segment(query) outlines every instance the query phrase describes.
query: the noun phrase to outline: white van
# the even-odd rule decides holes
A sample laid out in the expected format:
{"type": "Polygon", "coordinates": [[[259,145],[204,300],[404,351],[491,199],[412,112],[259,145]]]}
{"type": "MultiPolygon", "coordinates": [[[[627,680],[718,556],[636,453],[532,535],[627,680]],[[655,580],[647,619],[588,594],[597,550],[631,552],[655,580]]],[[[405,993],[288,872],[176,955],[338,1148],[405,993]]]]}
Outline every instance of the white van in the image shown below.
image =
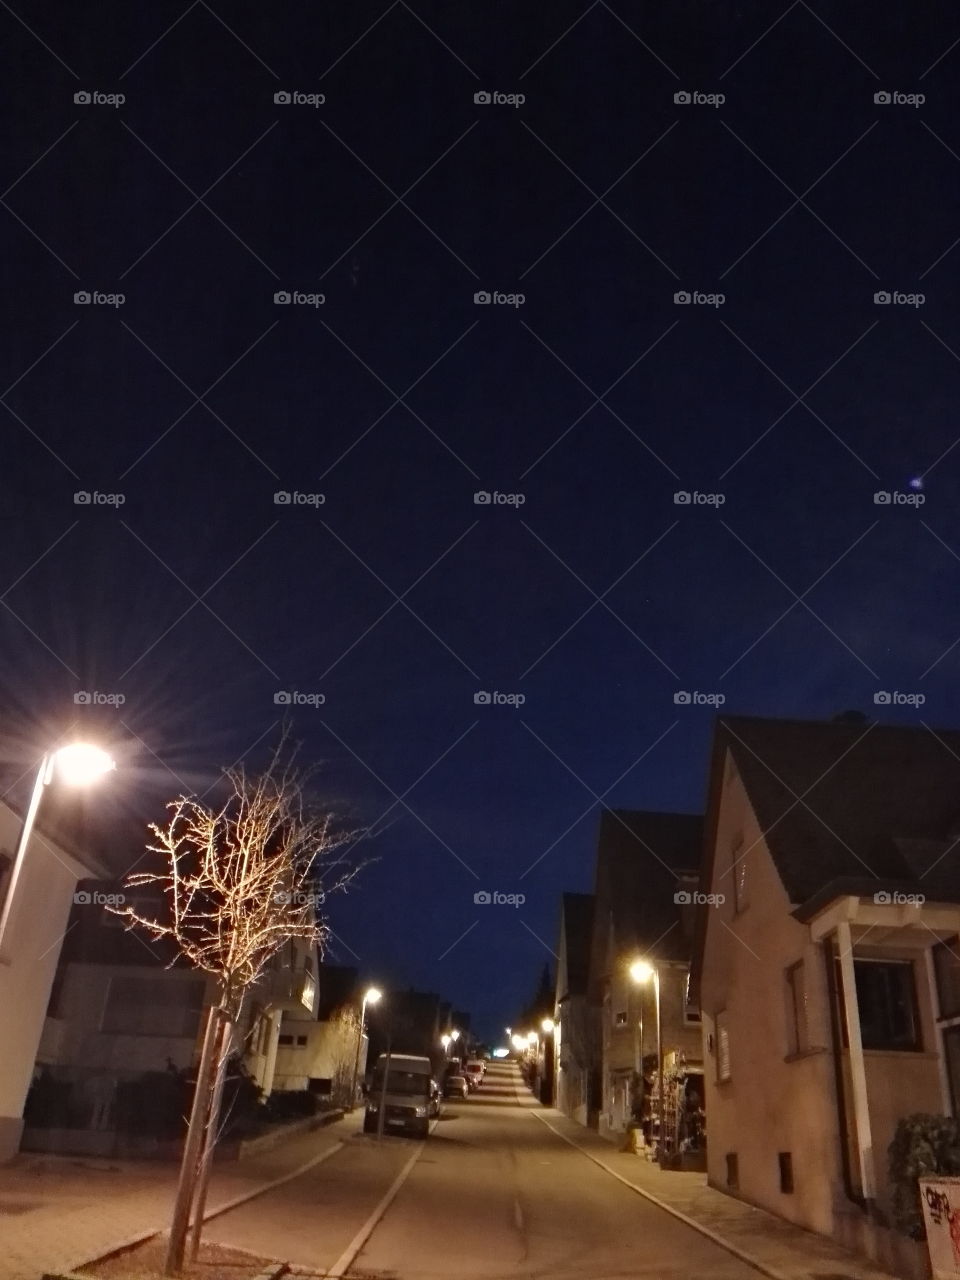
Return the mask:
{"type": "Polygon", "coordinates": [[[363,1129],[366,1134],[378,1131],[381,1100],[384,1106],[384,1132],[404,1132],[419,1138],[428,1137],[433,1103],[434,1086],[432,1065],[429,1057],[393,1053],[380,1055],[375,1066],[367,1097],[363,1129]]]}

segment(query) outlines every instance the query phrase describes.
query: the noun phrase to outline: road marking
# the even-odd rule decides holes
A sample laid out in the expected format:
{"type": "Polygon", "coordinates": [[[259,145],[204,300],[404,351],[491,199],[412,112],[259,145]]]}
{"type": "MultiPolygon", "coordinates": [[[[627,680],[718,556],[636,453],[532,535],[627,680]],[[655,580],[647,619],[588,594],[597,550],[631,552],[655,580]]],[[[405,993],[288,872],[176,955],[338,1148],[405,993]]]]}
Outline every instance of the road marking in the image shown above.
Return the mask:
{"type": "MultiPolygon", "coordinates": [[[[325,1274],[328,1280],[340,1280],[350,1268],[403,1185],[423,1151],[426,1143],[421,1141],[386,1193],[335,1263],[325,1274]]],[[[436,1125],[436,1120],[431,1128],[431,1133],[436,1125]]]]}

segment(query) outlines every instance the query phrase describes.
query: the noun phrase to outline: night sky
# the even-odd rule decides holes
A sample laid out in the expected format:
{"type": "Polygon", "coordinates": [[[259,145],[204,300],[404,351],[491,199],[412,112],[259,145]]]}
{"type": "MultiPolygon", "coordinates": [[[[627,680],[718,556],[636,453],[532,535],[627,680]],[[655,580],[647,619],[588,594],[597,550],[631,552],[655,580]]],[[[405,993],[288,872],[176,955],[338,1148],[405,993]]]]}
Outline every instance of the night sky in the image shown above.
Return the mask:
{"type": "Polygon", "coordinates": [[[3,118],[0,610],[4,757],[16,772],[75,721],[107,730],[121,757],[111,802],[135,810],[142,794],[205,788],[237,758],[256,766],[288,710],[326,801],[370,834],[356,852],[371,861],[353,894],[330,903],[334,962],[358,965],[366,978],[440,991],[493,1036],[530,996],[555,944],[560,891],[590,889],[599,805],[698,811],[714,712],[816,717],[858,707],[872,718],[960,725],[960,530],[956,518],[960,461],[960,12],[946,3],[519,2],[507,4],[238,2],[53,4],[18,0],[0,7],[3,118]],[[477,891],[526,895],[522,906],[474,903],[477,891]],[[125,701],[78,707],[77,692],[125,701]]]}

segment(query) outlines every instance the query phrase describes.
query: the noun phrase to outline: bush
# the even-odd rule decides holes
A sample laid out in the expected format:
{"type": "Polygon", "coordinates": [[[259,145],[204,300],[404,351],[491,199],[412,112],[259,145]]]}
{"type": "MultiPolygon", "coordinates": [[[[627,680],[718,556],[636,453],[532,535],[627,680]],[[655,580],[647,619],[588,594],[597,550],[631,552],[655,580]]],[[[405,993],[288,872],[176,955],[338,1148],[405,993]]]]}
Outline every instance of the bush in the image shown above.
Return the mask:
{"type": "Polygon", "coordinates": [[[312,1092],[305,1090],[279,1090],[271,1093],[264,1104],[265,1118],[272,1122],[282,1122],[315,1116],[321,1108],[321,1099],[312,1092]]]}
{"type": "Polygon", "coordinates": [[[890,1180],[893,1191],[893,1214],[897,1228],[912,1239],[920,1241],[926,1239],[918,1182],[918,1178],[926,1176],[960,1176],[960,1121],[954,1117],[917,1113],[900,1119],[888,1151],[890,1180]]]}

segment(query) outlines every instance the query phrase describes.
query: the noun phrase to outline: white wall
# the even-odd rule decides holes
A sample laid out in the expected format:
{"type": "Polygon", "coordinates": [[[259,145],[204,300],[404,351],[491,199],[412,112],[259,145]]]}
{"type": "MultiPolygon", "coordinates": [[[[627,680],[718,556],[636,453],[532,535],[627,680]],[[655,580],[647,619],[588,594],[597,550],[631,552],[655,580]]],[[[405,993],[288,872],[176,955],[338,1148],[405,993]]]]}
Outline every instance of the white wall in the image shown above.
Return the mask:
{"type": "MultiPolygon", "coordinates": [[[[15,894],[8,931],[0,951],[0,1008],[3,1018],[3,1050],[0,1054],[0,1161],[8,1159],[19,1150],[23,1109],[33,1070],[56,966],[77,880],[84,870],[72,859],[35,830],[15,894]]],[[[0,848],[13,856],[23,823],[20,818],[4,805],[0,803],[0,848]]]]}

